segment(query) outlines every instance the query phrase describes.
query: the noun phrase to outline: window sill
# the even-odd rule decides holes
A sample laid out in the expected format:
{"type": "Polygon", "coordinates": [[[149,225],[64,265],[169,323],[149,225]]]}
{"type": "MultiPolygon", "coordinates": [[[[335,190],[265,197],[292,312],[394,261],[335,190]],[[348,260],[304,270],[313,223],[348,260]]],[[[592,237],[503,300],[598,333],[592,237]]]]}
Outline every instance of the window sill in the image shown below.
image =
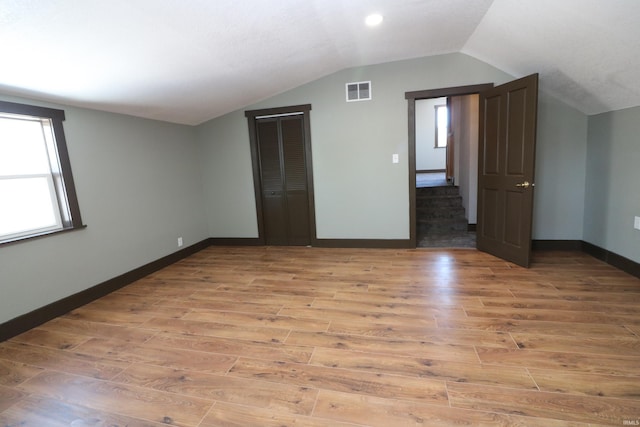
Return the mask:
{"type": "Polygon", "coordinates": [[[0,240],[0,247],[11,245],[31,240],[38,239],[45,237],[62,233],[65,233],[80,230],[87,228],[87,225],[80,225],[80,226],[64,228],[65,229],[44,232],[27,236],[15,238],[4,240],[0,240]]]}

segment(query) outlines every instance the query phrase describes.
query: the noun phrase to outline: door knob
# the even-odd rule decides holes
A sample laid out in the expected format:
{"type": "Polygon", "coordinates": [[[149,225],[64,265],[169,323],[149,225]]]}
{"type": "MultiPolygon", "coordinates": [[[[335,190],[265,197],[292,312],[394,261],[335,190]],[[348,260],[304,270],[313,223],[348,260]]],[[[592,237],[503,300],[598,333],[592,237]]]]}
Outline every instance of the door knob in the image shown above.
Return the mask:
{"type": "Polygon", "coordinates": [[[533,183],[529,183],[529,182],[525,180],[524,182],[516,184],[516,187],[524,188],[524,189],[535,186],[535,184],[533,183]]]}

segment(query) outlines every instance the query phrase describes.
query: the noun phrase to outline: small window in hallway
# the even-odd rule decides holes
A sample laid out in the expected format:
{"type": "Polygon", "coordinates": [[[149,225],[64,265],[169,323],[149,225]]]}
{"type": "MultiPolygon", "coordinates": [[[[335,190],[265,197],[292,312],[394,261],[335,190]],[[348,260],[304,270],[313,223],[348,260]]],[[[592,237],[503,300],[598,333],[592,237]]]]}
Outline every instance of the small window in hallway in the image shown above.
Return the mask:
{"type": "Polygon", "coordinates": [[[436,133],[435,138],[435,148],[443,148],[447,146],[448,124],[448,113],[446,105],[436,105],[435,108],[435,113],[436,117],[435,122],[436,123],[435,130],[436,133]]]}

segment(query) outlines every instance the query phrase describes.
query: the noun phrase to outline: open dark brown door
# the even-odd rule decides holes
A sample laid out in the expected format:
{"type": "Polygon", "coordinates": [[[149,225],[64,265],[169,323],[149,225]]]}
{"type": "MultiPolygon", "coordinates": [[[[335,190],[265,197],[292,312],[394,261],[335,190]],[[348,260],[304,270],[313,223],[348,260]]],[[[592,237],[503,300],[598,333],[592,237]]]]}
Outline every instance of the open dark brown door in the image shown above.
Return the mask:
{"type": "Polygon", "coordinates": [[[478,249],[525,267],[529,267],[531,248],[534,178],[538,84],[538,74],[530,76],[501,85],[480,94],[479,125],[478,201],[477,246],[478,249]]]}

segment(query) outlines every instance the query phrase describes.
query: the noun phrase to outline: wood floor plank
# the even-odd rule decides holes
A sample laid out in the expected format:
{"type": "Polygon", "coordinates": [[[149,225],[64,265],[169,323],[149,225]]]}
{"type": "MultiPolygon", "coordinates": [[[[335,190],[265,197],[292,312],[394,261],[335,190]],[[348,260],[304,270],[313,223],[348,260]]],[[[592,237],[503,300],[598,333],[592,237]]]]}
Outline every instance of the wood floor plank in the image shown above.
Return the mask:
{"type": "Polygon", "coordinates": [[[199,427],[275,427],[294,426],[317,427],[362,427],[361,425],[339,422],[322,418],[277,412],[270,410],[239,405],[230,404],[222,402],[217,402],[209,412],[199,427]]]}
{"type": "Polygon", "coordinates": [[[0,359],[0,385],[9,386],[15,386],[34,376],[44,369],[35,366],[29,365],[19,361],[0,359]]]}
{"type": "Polygon", "coordinates": [[[465,307],[466,315],[470,317],[493,318],[501,318],[517,320],[541,320],[561,322],[586,323],[615,323],[609,314],[602,312],[578,312],[571,310],[522,309],[485,307],[481,309],[476,307],[465,307]]]}
{"type": "Polygon", "coordinates": [[[630,376],[638,376],[640,369],[640,356],[627,356],[596,354],[585,354],[570,352],[562,352],[540,351],[522,349],[512,350],[498,348],[476,347],[479,357],[483,364],[488,365],[516,366],[543,369],[561,370],[570,370],[576,372],[611,375],[630,376]]]}
{"type": "Polygon", "coordinates": [[[368,290],[364,296],[362,291],[342,291],[337,291],[333,297],[337,300],[350,301],[360,301],[364,300],[371,303],[388,304],[400,303],[407,304],[422,304],[427,303],[441,307],[445,306],[454,307],[458,305],[471,306],[476,306],[483,307],[480,297],[471,297],[459,296],[454,299],[449,298],[445,295],[437,299],[427,298],[419,294],[407,294],[377,293],[368,290]]]}
{"type": "Polygon", "coordinates": [[[624,325],[626,329],[627,329],[632,332],[635,336],[640,337],[640,325],[624,325]]]}
{"type": "Polygon", "coordinates": [[[108,338],[113,337],[117,337],[122,340],[141,343],[147,340],[153,336],[156,332],[147,330],[122,326],[111,325],[89,321],[69,319],[63,317],[59,317],[39,326],[39,329],[61,332],[78,335],[89,338],[98,337],[108,338]]]}
{"type": "Polygon", "coordinates": [[[605,338],[591,337],[587,338],[583,337],[572,337],[512,332],[511,334],[515,340],[519,348],[545,351],[570,352],[636,356],[640,356],[640,339],[633,337],[611,337],[605,338]]]}
{"type": "MultiPolygon", "coordinates": [[[[305,306],[309,306],[317,296],[305,296],[283,292],[256,292],[251,298],[251,302],[268,305],[305,306]]],[[[214,302],[228,301],[231,302],[243,302],[247,300],[247,293],[237,292],[237,287],[230,290],[226,290],[222,288],[214,291],[200,291],[194,292],[189,299],[197,300],[204,303],[209,301],[214,302]]],[[[194,308],[203,308],[201,307],[191,307],[194,308]]]]}
{"type": "Polygon", "coordinates": [[[368,290],[368,284],[349,277],[348,275],[340,277],[332,274],[324,275],[319,275],[311,274],[303,269],[290,280],[288,281],[282,281],[261,277],[257,277],[251,282],[251,286],[255,286],[259,289],[269,289],[282,292],[307,291],[313,291],[318,292],[312,296],[330,298],[336,292],[341,290],[356,291],[362,292],[368,290]]]}
{"type": "Polygon", "coordinates": [[[167,392],[180,395],[238,404],[259,408],[271,409],[277,412],[286,412],[294,414],[310,415],[316,400],[317,390],[304,386],[299,386],[253,379],[210,374],[193,371],[178,370],[161,367],[138,364],[134,364],[115,378],[114,382],[167,392]]]}
{"type": "Polygon", "coordinates": [[[212,322],[245,327],[271,327],[292,330],[310,331],[315,332],[326,331],[330,324],[330,320],[322,320],[316,319],[275,315],[265,315],[250,313],[228,312],[197,309],[193,309],[190,313],[186,314],[182,319],[208,322],[212,322]]]}
{"type": "Polygon", "coordinates": [[[363,351],[374,353],[406,355],[407,354],[421,354],[424,358],[453,361],[477,363],[478,359],[474,347],[467,345],[445,344],[436,344],[424,341],[413,341],[341,334],[333,334],[320,332],[316,333],[299,331],[293,331],[287,339],[285,344],[363,351]]]}
{"type": "Polygon", "coordinates": [[[173,394],[140,387],[88,378],[57,372],[48,371],[39,374],[20,386],[25,391],[49,398],[95,409],[99,411],[115,412],[122,415],[154,422],[179,426],[197,426],[205,415],[213,403],[204,399],[173,394]],[[50,386],[54,383],[60,388],[60,392],[50,386]]]}
{"type": "Polygon", "coordinates": [[[481,386],[474,384],[448,383],[449,395],[452,407],[487,410],[505,414],[518,414],[526,416],[547,418],[563,421],[572,421],[610,425],[624,425],[623,420],[636,419],[640,406],[637,401],[624,399],[616,399],[601,397],[576,396],[569,394],[519,390],[489,386],[481,386]]]}
{"type": "Polygon", "coordinates": [[[349,321],[333,320],[327,332],[337,334],[348,334],[421,341],[425,341],[436,344],[468,345],[470,343],[483,346],[507,348],[517,348],[515,343],[510,334],[503,332],[468,329],[451,329],[421,326],[411,324],[403,325],[392,325],[376,323],[371,323],[366,325],[358,324],[349,321]]]}
{"type": "MultiPolygon", "coordinates": [[[[63,317],[74,320],[82,320],[107,324],[134,327],[139,327],[145,322],[155,316],[151,313],[146,314],[139,312],[122,312],[81,307],[63,316],[63,317]]],[[[186,307],[181,309],[177,308],[173,311],[167,312],[169,316],[176,318],[180,318],[190,310],[186,307]]]]}
{"type": "Polygon", "coordinates": [[[458,382],[471,382],[481,384],[499,385],[508,384],[512,387],[530,389],[538,389],[525,368],[508,366],[490,366],[473,363],[465,363],[437,360],[425,359],[417,357],[402,357],[334,349],[317,348],[313,354],[310,364],[334,368],[370,372],[374,372],[458,382]]]}
{"type": "Polygon", "coordinates": [[[580,394],[590,396],[615,397],[629,399],[640,399],[640,371],[636,377],[591,374],[528,368],[529,372],[541,391],[556,392],[575,394],[580,394]]]}
{"type": "Polygon", "coordinates": [[[500,307],[520,309],[567,310],[593,312],[614,312],[624,314],[640,314],[640,308],[637,303],[630,301],[615,303],[607,303],[600,301],[575,301],[563,299],[552,300],[549,298],[544,299],[538,298],[514,298],[488,298],[480,297],[483,306],[490,307],[500,307]]]}
{"type": "MultiPolygon", "coordinates": [[[[230,311],[254,313],[260,313],[268,315],[277,315],[284,305],[281,303],[257,302],[241,301],[234,299],[228,299],[220,298],[220,300],[202,301],[194,298],[182,299],[171,298],[162,301],[158,304],[171,309],[182,309],[177,318],[184,316],[190,309],[194,308],[224,311],[230,311]]],[[[142,321],[147,322],[151,317],[148,317],[142,321]]]]}
{"type": "Polygon", "coordinates": [[[262,379],[279,383],[294,384],[298,386],[305,386],[312,385],[317,388],[329,390],[360,393],[381,397],[404,399],[443,405],[449,405],[444,381],[425,378],[412,377],[333,368],[303,364],[281,362],[263,361],[254,359],[240,358],[229,372],[229,376],[238,376],[244,378],[262,379]]]}
{"type": "Polygon", "coordinates": [[[234,338],[243,340],[247,340],[269,342],[283,342],[287,337],[290,331],[289,329],[246,325],[242,326],[232,324],[193,320],[158,318],[152,318],[143,324],[142,327],[153,330],[157,330],[166,333],[176,333],[205,336],[234,338]]]}
{"type": "Polygon", "coordinates": [[[587,323],[566,322],[539,320],[523,320],[499,318],[469,317],[445,316],[436,315],[435,317],[438,328],[453,329],[476,330],[507,332],[518,332],[534,334],[576,337],[633,337],[629,329],[622,325],[587,323]]]}
{"type": "Polygon", "coordinates": [[[0,359],[4,359],[16,361],[21,361],[30,365],[42,368],[58,370],[73,374],[84,375],[89,377],[107,379],[111,378],[126,368],[130,364],[123,362],[103,359],[95,356],[68,352],[63,350],[48,349],[44,347],[7,341],[0,344],[0,359]]]}
{"type": "Polygon", "coordinates": [[[28,331],[13,338],[12,339],[13,342],[17,342],[47,347],[55,349],[66,350],[72,349],[85,342],[90,338],[84,336],[57,331],[52,331],[45,329],[36,328],[28,331]]]}
{"type": "Polygon", "coordinates": [[[14,387],[9,387],[0,385],[0,412],[2,412],[9,408],[18,402],[27,395],[14,387]]]}
{"type": "Polygon", "coordinates": [[[188,369],[212,373],[226,373],[236,360],[236,356],[198,351],[194,351],[186,349],[147,343],[143,345],[136,345],[116,339],[109,339],[95,338],[78,347],[74,352],[90,355],[98,355],[104,359],[126,361],[130,363],[140,362],[152,365],[168,367],[178,369],[188,369]]]}
{"type": "Polygon", "coordinates": [[[415,317],[429,317],[431,321],[431,316],[444,313],[451,313],[463,315],[464,311],[461,306],[444,306],[437,304],[416,304],[394,303],[387,304],[377,303],[362,300],[358,301],[340,300],[339,299],[315,298],[310,306],[319,309],[330,309],[357,312],[374,313],[386,313],[398,315],[403,315],[415,317]]]}
{"type": "Polygon", "coordinates": [[[296,308],[284,307],[279,311],[279,315],[295,317],[303,317],[321,320],[329,318],[351,322],[355,324],[368,325],[372,322],[382,323],[392,325],[404,325],[408,323],[427,326],[436,326],[435,318],[432,316],[413,316],[399,315],[391,313],[362,313],[330,309],[302,308],[296,308]]]}
{"type": "MultiPolygon", "coordinates": [[[[336,292],[333,288],[324,287],[320,289],[316,287],[299,284],[269,285],[271,286],[257,285],[253,283],[248,285],[222,285],[217,290],[221,292],[232,292],[236,294],[245,294],[245,298],[247,293],[254,294],[270,294],[287,296],[292,297],[299,297],[298,301],[291,299],[286,304],[299,306],[309,304],[315,297],[333,298],[336,292]]],[[[240,299],[241,295],[236,296],[240,299]]]]}
{"type": "Polygon", "coordinates": [[[370,426],[402,426],[417,425],[440,426],[464,425],[483,426],[510,426],[514,425],[550,427],[571,426],[586,426],[586,424],[560,422],[549,419],[536,420],[531,418],[512,416],[476,410],[458,410],[446,407],[394,400],[362,395],[321,390],[315,410],[314,415],[341,422],[350,422],[370,426]]]}
{"type": "Polygon", "coordinates": [[[0,414],[0,425],[8,427],[54,427],[109,426],[146,427],[162,427],[168,424],[152,422],[116,414],[112,412],[102,411],[68,403],[49,398],[36,396],[30,396],[23,399],[8,409],[0,414]]]}
{"type": "Polygon", "coordinates": [[[446,286],[440,286],[435,288],[431,285],[426,284],[422,285],[415,285],[399,289],[393,286],[372,284],[369,287],[370,292],[386,294],[417,294],[432,299],[445,298],[450,301],[458,297],[511,297],[512,293],[507,289],[466,289],[465,287],[453,288],[446,286]]]}
{"type": "Polygon", "coordinates": [[[588,292],[566,291],[559,291],[552,293],[546,293],[534,292],[525,290],[513,289],[512,291],[514,298],[533,299],[545,299],[570,301],[593,302],[600,302],[610,304],[628,304],[637,305],[640,301],[639,297],[622,292],[588,292]]]}
{"type": "Polygon", "coordinates": [[[277,343],[266,343],[239,341],[227,338],[207,337],[198,337],[194,336],[165,334],[166,335],[154,337],[148,341],[149,345],[164,347],[175,347],[184,349],[228,355],[250,355],[267,360],[286,361],[305,363],[309,360],[313,351],[312,347],[308,347],[289,345],[284,345],[277,343]]]}

